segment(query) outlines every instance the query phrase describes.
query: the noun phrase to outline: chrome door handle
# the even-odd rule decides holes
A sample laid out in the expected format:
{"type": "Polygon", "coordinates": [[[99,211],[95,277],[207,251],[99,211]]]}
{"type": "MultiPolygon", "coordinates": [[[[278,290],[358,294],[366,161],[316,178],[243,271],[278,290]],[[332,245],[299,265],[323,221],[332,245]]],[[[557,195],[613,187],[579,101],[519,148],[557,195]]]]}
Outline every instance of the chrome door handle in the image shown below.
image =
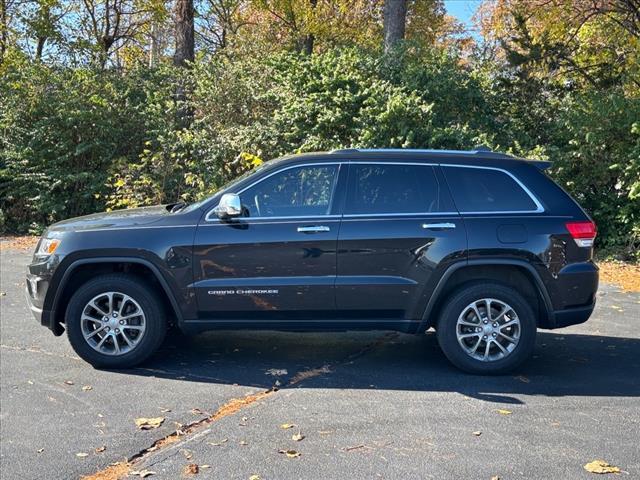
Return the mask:
{"type": "Polygon", "coordinates": [[[438,230],[451,229],[455,229],[456,225],[453,223],[436,223],[428,224],[424,223],[426,224],[422,224],[422,228],[425,229],[438,230]]]}
{"type": "Polygon", "coordinates": [[[304,233],[312,233],[329,232],[330,228],[327,226],[302,226],[297,228],[297,232],[304,233]]]}

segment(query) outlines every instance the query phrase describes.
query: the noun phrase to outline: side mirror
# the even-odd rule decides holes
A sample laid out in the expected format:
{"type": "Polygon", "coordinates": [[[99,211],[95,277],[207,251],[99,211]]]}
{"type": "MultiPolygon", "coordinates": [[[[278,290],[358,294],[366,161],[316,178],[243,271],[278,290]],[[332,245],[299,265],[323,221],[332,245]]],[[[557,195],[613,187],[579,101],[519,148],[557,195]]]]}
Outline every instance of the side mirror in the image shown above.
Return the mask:
{"type": "Polygon", "coordinates": [[[240,199],[239,195],[233,193],[229,193],[222,196],[218,205],[214,208],[214,212],[218,218],[222,219],[226,219],[240,216],[242,213],[242,208],[240,199]]]}

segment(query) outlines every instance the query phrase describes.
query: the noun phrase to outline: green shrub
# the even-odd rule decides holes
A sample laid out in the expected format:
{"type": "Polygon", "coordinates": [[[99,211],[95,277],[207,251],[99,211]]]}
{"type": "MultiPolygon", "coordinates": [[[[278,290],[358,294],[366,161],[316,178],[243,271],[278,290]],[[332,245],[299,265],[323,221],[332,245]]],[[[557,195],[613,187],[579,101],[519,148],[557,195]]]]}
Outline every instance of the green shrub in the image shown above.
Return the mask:
{"type": "Polygon", "coordinates": [[[86,67],[49,67],[13,57],[0,68],[0,209],[3,229],[14,232],[37,231],[54,221],[105,209],[199,199],[249,167],[251,154],[264,160],[290,153],[351,147],[472,148],[481,144],[527,157],[553,159],[552,175],[595,217],[600,231],[598,245],[608,251],[624,251],[629,256],[638,256],[640,228],[640,100],[620,90],[574,91],[552,87],[539,80],[520,78],[490,63],[462,67],[459,57],[444,52],[407,49],[391,62],[377,53],[355,49],[334,49],[310,56],[279,52],[259,58],[242,57],[232,60],[222,55],[197,63],[187,72],[168,66],[99,71],[86,67]],[[174,95],[178,84],[186,86],[189,104],[178,109],[174,95]],[[193,119],[187,128],[179,127],[178,111],[193,111],[193,119]]]}

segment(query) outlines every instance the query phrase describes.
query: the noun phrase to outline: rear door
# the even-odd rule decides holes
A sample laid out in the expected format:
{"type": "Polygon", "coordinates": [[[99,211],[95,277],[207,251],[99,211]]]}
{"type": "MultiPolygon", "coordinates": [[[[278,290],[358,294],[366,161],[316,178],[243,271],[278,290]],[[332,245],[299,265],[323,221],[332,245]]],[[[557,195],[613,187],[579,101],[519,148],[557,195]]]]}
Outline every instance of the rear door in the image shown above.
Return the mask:
{"type": "Polygon", "coordinates": [[[344,317],[376,321],[411,321],[420,319],[436,281],[449,264],[466,256],[466,236],[463,221],[454,206],[438,166],[420,163],[378,162],[354,162],[350,163],[343,219],[338,239],[338,274],[336,282],[336,301],[338,310],[344,317]]]}
{"type": "Polygon", "coordinates": [[[340,216],[334,212],[334,199],[340,173],[340,163],[320,163],[285,167],[239,192],[245,216],[227,221],[210,218],[199,225],[195,239],[194,258],[195,289],[201,317],[205,319],[229,319],[236,318],[252,321],[270,319],[298,319],[310,316],[319,311],[330,317],[335,310],[336,247],[340,216]]]}

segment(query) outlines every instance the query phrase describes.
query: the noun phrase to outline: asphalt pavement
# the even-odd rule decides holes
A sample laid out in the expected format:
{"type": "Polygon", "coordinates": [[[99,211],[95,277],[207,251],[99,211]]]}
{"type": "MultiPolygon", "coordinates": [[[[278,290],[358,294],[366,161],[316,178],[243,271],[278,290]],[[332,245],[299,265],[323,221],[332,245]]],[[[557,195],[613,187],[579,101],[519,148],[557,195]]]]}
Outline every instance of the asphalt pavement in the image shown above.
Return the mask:
{"type": "Polygon", "coordinates": [[[75,356],[65,336],[55,337],[33,319],[24,301],[24,273],[31,254],[23,250],[5,250],[0,253],[0,477],[4,479],[42,479],[114,478],[114,472],[151,470],[150,479],[204,478],[230,479],[373,479],[377,478],[428,479],[592,478],[582,466],[599,458],[622,469],[621,478],[640,478],[640,295],[602,284],[596,311],[588,323],[551,332],[540,331],[534,356],[517,374],[500,377],[478,377],[459,372],[446,361],[432,334],[413,336],[386,332],[302,334],[269,332],[211,332],[188,338],[173,333],[159,352],[141,368],[121,371],[97,371],[75,356]],[[159,429],[140,430],[134,421],[141,417],[164,417],[159,429]]]}

